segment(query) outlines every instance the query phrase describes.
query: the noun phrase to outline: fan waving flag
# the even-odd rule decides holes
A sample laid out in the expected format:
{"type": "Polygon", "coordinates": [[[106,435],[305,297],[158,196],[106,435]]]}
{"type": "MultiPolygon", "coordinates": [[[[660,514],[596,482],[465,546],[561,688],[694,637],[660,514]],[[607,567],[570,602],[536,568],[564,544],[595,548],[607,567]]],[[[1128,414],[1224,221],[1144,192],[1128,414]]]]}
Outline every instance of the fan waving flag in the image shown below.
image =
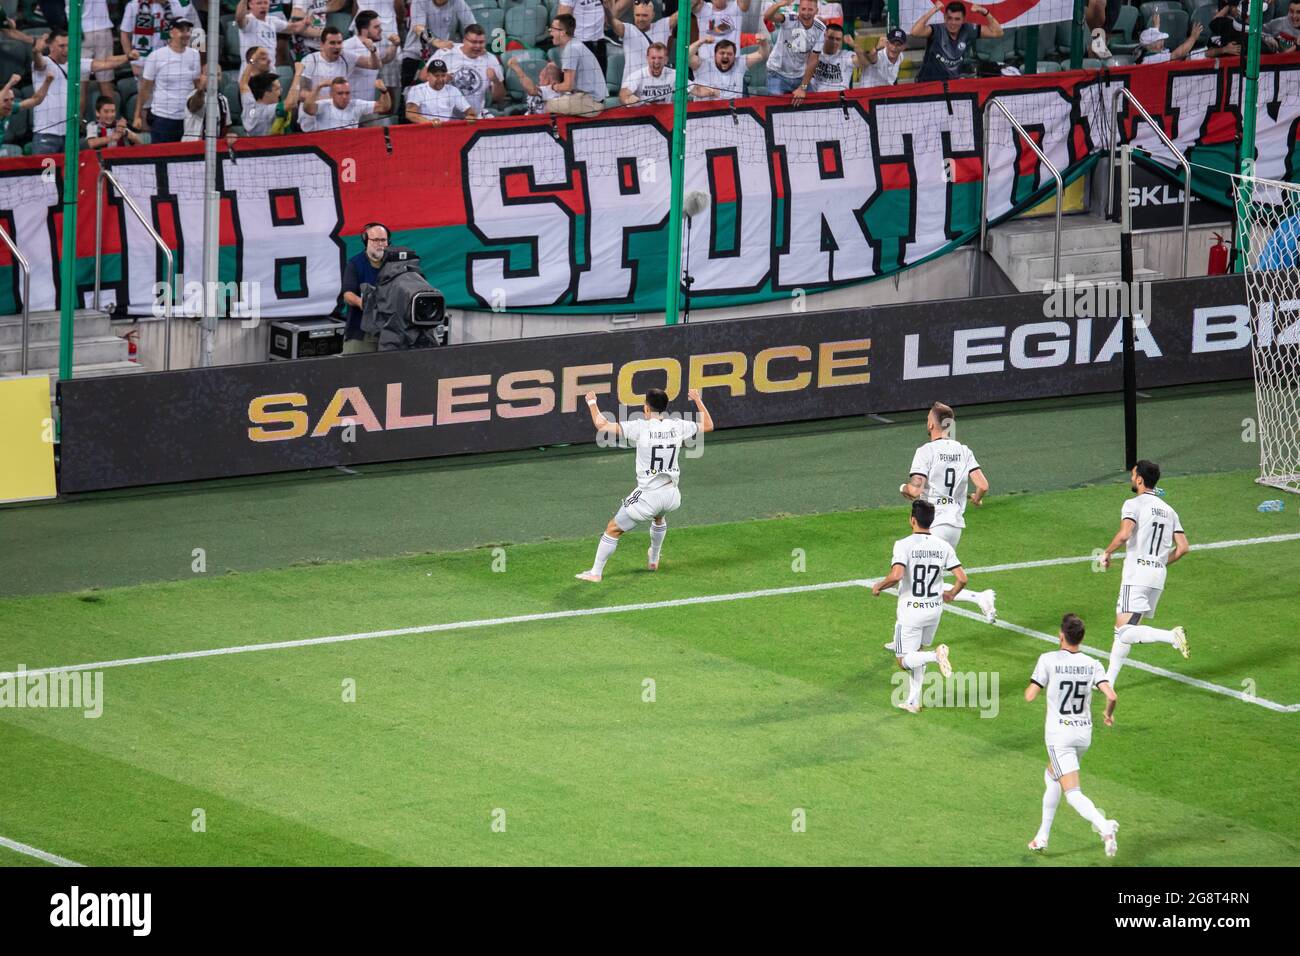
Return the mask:
{"type": "MultiPolygon", "coordinates": [[[[982,4],[1002,26],[1015,27],[1072,20],[1073,14],[1073,0],[1002,0],[982,4]]],[[[903,29],[909,29],[927,9],[932,9],[934,4],[919,0],[900,0],[900,17],[903,29]]],[[[985,23],[984,15],[969,13],[971,4],[967,1],[967,14],[969,22],[978,25],[985,23]]],[[[936,13],[930,22],[942,23],[942,13],[936,13]]]]}

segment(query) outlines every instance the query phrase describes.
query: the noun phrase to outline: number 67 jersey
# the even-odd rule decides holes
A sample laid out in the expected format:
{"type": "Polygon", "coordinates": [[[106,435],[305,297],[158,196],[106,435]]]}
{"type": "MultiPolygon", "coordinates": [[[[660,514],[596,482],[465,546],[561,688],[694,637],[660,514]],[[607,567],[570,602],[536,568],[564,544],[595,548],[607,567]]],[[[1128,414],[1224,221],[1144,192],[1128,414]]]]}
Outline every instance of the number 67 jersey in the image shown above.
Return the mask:
{"type": "Polygon", "coordinates": [[[1085,747],[1090,743],[1092,731],[1091,706],[1091,694],[1094,687],[1107,680],[1105,669],[1099,662],[1083,653],[1060,649],[1040,655],[1030,680],[1045,689],[1047,698],[1045,736],[1047,743],[1070,746],[1077,742],[1085,747]]]}
{"type": "Polygon", "coordinates": [[[649,419],[635,419],[621,423],[625,441],[636,446],[636,470],[638,489],[649,490],[678,485],[680,477],[680,462],[683,444],[695,438],[700,428],[696,422],[679,418],[653,418],[649,419]]]}

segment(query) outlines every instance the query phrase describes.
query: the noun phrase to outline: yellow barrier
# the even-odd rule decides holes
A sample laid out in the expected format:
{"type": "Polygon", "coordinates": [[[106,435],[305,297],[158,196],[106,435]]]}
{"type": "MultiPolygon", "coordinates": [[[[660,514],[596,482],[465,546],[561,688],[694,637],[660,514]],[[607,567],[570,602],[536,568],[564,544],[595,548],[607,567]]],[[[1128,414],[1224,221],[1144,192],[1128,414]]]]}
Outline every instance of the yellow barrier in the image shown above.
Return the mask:
{"type": "Polygon", "coordinates": [[[47,376],[0,379],[0,502],[21,501],[55,497],[57,493],[54,469],[54,424],[51,417],[50,384],[47,376]]]}
{"type": "MultiPolygon", "coordinates": [[[[1084,184],[1086,177],[1080,176],[1070,183],[1066,185],[1062,213],[1066,215],[1085,211],[1085,188],[1084,184]]],[[[1056,206],[1056,197],[1054,193],[1052,196],[1021,214],[1020,218],[1030,218],[1054,215],[1056,206]]]]}

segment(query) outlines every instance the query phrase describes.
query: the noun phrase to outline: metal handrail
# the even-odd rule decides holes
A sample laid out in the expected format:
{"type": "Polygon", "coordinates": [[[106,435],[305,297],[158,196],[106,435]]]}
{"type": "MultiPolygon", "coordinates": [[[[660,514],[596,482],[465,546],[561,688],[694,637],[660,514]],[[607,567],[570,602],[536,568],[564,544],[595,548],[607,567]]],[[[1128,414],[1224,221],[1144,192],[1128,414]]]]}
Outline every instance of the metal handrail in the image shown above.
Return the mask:
{"type": "Polygon", "coordinates": [[[100,306],[104,183],[106,178],[117,191],[130,210],[162,251],[166,262],[166,280],[164,350],[164,370],[170,370],[171,334],[175,278],[175,266],[174,255],[135,202],[106,167],[100,166],[96,189],[95,263],[94,280],[94,306],[98,310],[100,306]]]}
{"type": "Polygon", "coordinates": [[[22,318],[21,374],[25,376],[29,371],[29,333],[30,311],[30,265],[6,230],[0,224],[0,236],[22,271],[23,275],[22,318]]]}
{"type": "Polygon", "coordinates": [[[1049,170],[1056,182],[1055,232],[1053,262],[1053,280],[1060,282],[1060,248],[1064,186],[1063,178],[1055,166],[1033,140],[1026,130],[1020,125],[1005,106],[997,98],[989,98],[983,110],[983,124],[984,140],[982,161],[983,165],[981,214],[980,253],[986,252],[986,241],[988,225],[987,205],[989,176],[988,169],[990,143],[989,130],[989,116],[991,108],[996,106],[1003,114],[1011,125],[1049,170]]]}
{"type": "MultiPolygon", "coordinates": [[[[1183,245],[1181,278],[1187,276],[1191,188],[1191,167],[1189,162],[1165,133],[1161,126],[1126,88],[1120,87],[1113,96],[1110,116],[1113,120],[1119,111],[1119,102],[1121,97],[1125,98],[1145,120],[1183,168],[1184,172],[1183,197],[1183,218],[1182,235],[1183,245]]],[[[1113,184],[1117,137],[1113,134],[1110,138],[1107,173],[1106,213],[1108,219],[1113,213],[1113,184]]]]}

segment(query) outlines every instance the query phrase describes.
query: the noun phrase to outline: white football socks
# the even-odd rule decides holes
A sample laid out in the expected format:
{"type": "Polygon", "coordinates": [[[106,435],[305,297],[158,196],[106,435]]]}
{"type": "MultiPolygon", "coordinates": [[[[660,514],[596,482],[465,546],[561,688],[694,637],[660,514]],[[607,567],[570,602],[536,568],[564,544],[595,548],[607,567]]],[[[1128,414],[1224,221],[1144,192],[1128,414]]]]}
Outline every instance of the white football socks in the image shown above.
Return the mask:
{"type": "Polygon", "coordinates": [[[1044,770],[1045,791],[1042,800],[1042,818],[1036,838],[1040,843],[1047,843],[1056,811],[1062,796],[1062,790],[1058,781],[1054,779],[1048,771],[1044,770]]]}
{"type": "Polygon", "coordinates": [[[914,651],[905,655],[902,659],[903,665],[908,668],[910,674],[908,703],[911,707],[919,704],[926,664],[937,662],[937,654],[933,652],[914,651]]]}
{"type": "Polygon", "coordinates": [[[984,592],[968,588],[964,588],[954,596],[954,601],[963,601],[978,604],[980,595],[984,592]]]}
{"type": "Polygon", "coordinates": [[[1106,822],[1104,818],[1093,803],[1078,787],[1065,794],[1066,801],[1087,821],[1097,827],[1099,832],[1104,831],[1106,822]]]}
{"type": "Polygon", "coordinates": [[[1126,624],[1123,628],[1116,628],[1108,665],[1106,677],[1113,689],[1118,674],[1123,665],[1124,661],[1128,656],[1131,647],[1130,643],[1122,639],[1121,635],[1131,627],[1126,624]]]}
{"type": "Polygon", "coordinates": [[[649,530],[650,540],[650,552],[649,559],[651,563],[657,564],[659,560],[663,542],[667,532],[667,526],[666,521],[662,524],[656,524],[652,523],[649,530]]]}
{"type": "Polygon", "coordinates": [[[612,556],[618,545],[618,539],[602,533],[598,546],[592,570],[595,574],[603,574],[603,570],[608,560],[612,556]]]}
{"type": "Polygon", "coordinates": [[[1177,642],[1173,631],[1139,624],[1121,626],[1116,628],[1107,674],[1107,678],[1114,688],[1115,681],[1124,661],[1128,657],[1132,644],[1164,643],[1177,647],[1177,642]]]}

